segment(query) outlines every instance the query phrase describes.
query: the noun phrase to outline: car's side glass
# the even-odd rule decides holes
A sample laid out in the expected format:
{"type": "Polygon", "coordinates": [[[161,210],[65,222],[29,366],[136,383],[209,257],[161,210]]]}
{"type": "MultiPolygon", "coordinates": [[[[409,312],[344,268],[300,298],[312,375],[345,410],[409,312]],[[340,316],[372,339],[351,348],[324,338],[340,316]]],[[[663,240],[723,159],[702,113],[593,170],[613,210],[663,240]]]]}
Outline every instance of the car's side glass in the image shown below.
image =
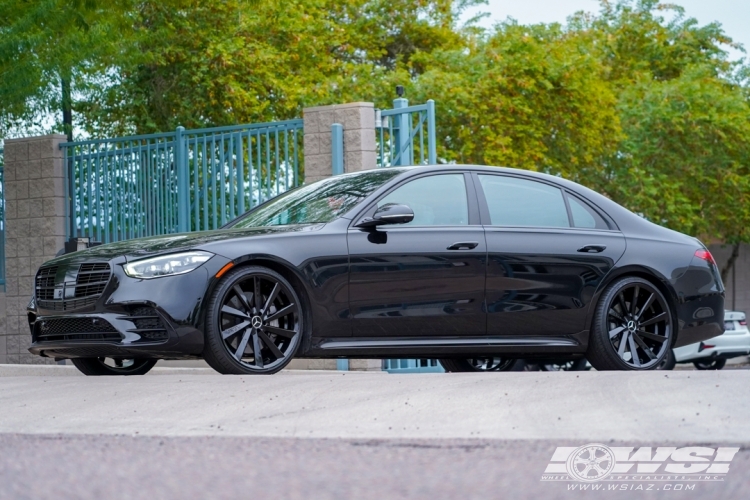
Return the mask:
{"type": "Polygon", "coordinates": [[[609,227],[605,220],[595,211],[585,203],[573,196],[569,195],[567,197],[573,221],[573,227],[580,228],[601,229],[605,230],[609,229],[609,227]]]}
{"type": "Polygon", "coordinates": [[[420,178],[410,181],[391,192],[378,202],[378,207],[391,203],[404,204],[409,206],[414,212],[414,221],[404,225],[419,226],[456,225],[468,225],[469,221],[467,193],[463,174],[440,174],[420,178]]]}
{"type": "Polygon", "coordinates": [[[241,216],[225,227],[244,228],[296,224],[325,223],[333,220],[354,207],[371,193],[397,175],[403,173],[403,169],[393,168],[358,174],[337,176],[289,191],[241,216]]]}
{"type": "Polygon", "coordinates": [[[508,176],[479,174],[479,178],[487,203],[492,225],[507,226],[557,227],[570,227],[568,215],[561,189],[544,183],[508,176]]]}

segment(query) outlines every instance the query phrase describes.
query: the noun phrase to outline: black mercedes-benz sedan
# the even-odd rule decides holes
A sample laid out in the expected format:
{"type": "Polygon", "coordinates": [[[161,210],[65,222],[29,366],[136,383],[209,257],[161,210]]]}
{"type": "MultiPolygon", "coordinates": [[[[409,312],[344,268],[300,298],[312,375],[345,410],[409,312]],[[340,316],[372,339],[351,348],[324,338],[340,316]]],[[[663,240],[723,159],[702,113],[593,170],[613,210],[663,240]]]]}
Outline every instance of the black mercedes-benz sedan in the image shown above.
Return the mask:
{"type": "Polygon", "coordinates": [[[581,185],[548,175],[514,169],[453,165],[380,169],[337,176],[289,191],[247,212],[219,230],[128,240],[67,254],[46,263],[36,273],[34,296],[27,311],[32,338],[31,352],[45,357],[68,358],[86,375],[144,374],[160,359],[204,358],[217,371],[228,374],[270,374],[282,369],[292,358],[438,358],[447,371],[504,370],[517,358],[587,359],[598,370],[643,370],[657,368],[670,349],[715,337],[723,332],[724,291],[715,262],[706,247],[696,239],[653,224],[581,185]]]}

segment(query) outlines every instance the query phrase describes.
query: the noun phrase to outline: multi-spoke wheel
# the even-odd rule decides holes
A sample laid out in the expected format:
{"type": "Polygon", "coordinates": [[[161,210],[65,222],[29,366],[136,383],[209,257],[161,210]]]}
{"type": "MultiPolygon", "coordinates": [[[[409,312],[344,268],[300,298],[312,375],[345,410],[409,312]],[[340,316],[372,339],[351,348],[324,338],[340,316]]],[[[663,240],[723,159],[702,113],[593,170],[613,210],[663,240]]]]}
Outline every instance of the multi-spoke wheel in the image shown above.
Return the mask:
{"type": "Polygon", "coordinates": [[[707,359],[706,360],[696,361],[693,362],[694,366],[699,370],[719,370],[723,368],[726,364],[726,359],[707,359]]]}
{"type": "Polygon", "coordinates": [[[609,286],[601,296],[596,312],[590,337],[587,357],[590,363],[598,370],[640,370],[657,369],[671,347],[673,332],[673,318],[667,302],[662,293],[645,279],[631,277],[619,279],[609,286]]]}
{"type": "Polygon", "coordinates": [[[477,372],[500,371],[514,371],[517,365],[517,360],[512,358],[489,357],[483,358],[455,359],[440,359],[439,362],[447,372],[477,372]]]}
{"type": "Polygon", "coordinates": [[[88,376],[121,375],[143,375],[150,371],[157,362],[157,360],[149,359],[131,359],[109,358],[100,357],[98,358],[77,358],[71,359],[72,363],[84,374],[88,376]]]}
{"type": "Polygon", "coordinates": [[[303,326],[302,305],[291,284],[281,275],[267,268],[253,266],[239,268],[227,274],[212,295],[206,320],[206,341],[204,356],[207,362],[220,373],[231,374],[270,374],[281,370],[293,357],[299,345],[303,326]]]}
{"type": "Polygon", "coordinates": [[[584,357],[580,359],[572,360],[555,362],[551,363],[541,363],[539,367],[541,371],[581,371],[586,370],[587,366],[587,361],[584,357]]]}

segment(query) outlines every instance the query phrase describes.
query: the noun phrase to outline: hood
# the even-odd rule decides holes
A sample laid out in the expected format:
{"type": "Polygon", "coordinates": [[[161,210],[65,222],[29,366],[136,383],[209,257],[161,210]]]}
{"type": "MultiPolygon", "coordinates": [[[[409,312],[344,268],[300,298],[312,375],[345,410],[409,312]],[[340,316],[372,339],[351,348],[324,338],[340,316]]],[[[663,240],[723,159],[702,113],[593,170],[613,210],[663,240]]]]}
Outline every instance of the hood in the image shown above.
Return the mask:
{"type": "MultiPolygon", "coordinates": [[[[265,237],[293,232],[313,231],[321,229],[325,224],[306,224],[302,225],[274,226],[238,229],[229,228],[198,232],[170,234],[168,235],[139,238],[101,245],[85,250],[64,255],[56,258],[48,263],[61,263],[70,261],[93,260],[108,260],[122,256],[128,261],[140,259],[149,256],[176,252],[181,250],[200,249],[205,245],[231,239],[265,237]]],[[[216,246],[212,245],[211,251],[216,254],[216,246]]]]}

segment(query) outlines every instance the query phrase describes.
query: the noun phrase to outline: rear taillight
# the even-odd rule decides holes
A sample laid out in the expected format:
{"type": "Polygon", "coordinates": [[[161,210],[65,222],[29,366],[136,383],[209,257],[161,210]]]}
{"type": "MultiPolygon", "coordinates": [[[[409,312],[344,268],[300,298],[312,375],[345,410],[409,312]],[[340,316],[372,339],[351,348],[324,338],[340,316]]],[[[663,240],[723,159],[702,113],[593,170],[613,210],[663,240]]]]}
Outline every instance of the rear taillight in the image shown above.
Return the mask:
{"type": "Polygon", "coordinates": [[[747,326],[747,321],[745,320],[739,320],[739,325],[743,326],[747,326]]]}
{"type": "Polygon", "coordinates": [[[700,250],[696,250],[694,255],[699,258],[713,265],[717,265],[712,255],[708,250],[704,249],[698,249],[700,250]]]}
{"type": "Polygon", "coordinates": [[[706,344],[702,342],[699,345],[698,352],[701,352],[706,349],[711,349],[715,347],[715,345],[706,344]]]}

